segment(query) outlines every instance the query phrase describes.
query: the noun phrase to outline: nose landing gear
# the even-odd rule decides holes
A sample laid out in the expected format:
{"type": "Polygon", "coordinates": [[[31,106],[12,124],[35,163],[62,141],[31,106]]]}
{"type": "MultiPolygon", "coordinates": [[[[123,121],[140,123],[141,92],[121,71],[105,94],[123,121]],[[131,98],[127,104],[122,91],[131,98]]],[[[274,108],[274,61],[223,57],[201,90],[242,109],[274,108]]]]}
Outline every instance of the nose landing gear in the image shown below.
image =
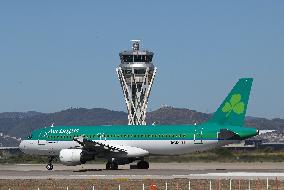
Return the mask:
{"type": "Polygon", "coordinates": [[[55,157],[54,156],[50,156],[49,159],[47,166],[46,164],[46,169],[49,170],[53,170],[53,166],[52,162],[55,157]]]}
{"type": "Polygon", "coordinates": [[[53,165],[50,163],[49,162],[46,166],[46,169],[49,170],[53,170],[53,165]]]}

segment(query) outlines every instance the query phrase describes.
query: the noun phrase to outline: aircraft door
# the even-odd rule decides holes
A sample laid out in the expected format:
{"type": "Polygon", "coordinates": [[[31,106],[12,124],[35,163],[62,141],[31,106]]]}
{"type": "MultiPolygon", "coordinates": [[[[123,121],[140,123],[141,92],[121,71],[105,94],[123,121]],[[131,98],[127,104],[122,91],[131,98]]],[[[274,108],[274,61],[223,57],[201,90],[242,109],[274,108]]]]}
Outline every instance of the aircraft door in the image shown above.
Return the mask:
{"type": "Polygon", "coordinates": [[[46,145],[46,140],[38,140],[38,145],[46,145]]]}
{"type": "Polygon", "coordinates": [[[194,144],[203,144],[203,128],[201,128],[197,126],[196,126],[194,134],[194,144]]]}
{"type": "MultiPolygon", "coordinates": [[[[46,145],[46,140],[42,140],[38,139],[38,145],[46,145]]],[[[41,134],[38,136],[43,137],[43,135],[41,134]]]]}

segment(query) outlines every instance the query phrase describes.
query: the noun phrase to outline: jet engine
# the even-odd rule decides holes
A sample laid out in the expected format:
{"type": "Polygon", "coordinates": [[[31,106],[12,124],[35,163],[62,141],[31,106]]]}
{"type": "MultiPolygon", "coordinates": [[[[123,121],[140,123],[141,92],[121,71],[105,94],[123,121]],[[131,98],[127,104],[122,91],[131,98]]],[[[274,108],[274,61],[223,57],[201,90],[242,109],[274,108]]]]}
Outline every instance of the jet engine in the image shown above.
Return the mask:
{"type": "Polygon", "coordinates": [[[59,154],[59,156],[61,163],[65,165],[72,166],[84,164],[87,162],[85,161],[93,160],[95,158],[94,154],[88,153],[88,152],[81,149],[62,149],[59,154]]]}

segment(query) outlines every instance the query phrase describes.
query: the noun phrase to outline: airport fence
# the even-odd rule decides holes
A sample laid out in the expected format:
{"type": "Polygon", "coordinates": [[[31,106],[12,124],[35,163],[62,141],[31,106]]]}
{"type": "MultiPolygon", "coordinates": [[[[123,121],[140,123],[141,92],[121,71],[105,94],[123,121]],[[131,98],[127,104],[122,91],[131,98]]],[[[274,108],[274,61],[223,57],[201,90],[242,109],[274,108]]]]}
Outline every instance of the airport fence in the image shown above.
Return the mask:
{"type": "Polygon", "coordinates": [[[0,190],[284,190],[284,180],[280,180],[277,178],[271,179],[243,179],[238,179],[172,179],[168,180],[164,179],[143,179],[139,180],[129,179],[115,179],[111,180],[101,179],[80,180],[76,179],[72,180],[58,180],[54,179],[44,180],[0,180],[0,190]]]}

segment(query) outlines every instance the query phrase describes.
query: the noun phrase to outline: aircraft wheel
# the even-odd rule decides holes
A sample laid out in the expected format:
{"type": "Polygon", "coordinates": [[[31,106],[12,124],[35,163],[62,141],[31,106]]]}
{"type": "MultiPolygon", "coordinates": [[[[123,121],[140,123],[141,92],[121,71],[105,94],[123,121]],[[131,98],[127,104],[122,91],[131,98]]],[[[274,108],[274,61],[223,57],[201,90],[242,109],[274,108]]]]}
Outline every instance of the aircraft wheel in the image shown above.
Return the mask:
{"type": "Polygon", "coordinates": [[[114,162],[107,162],[106,166],[106,170],[117,170],[118,168],[118,164],[114,162]]]}
{"type": "Polygon", "coordinates": [[[111,167],[112,170],[118,170],[118,164],[117,164],[114,162],[112,162],[111,167]]]}
{"type": "Polygon", "coordinates": [[[46,169],[49,170],[53,170],[53,165],[49,163],[49,164],[46,165],[46,169]]]}
{"type": "Polygon", "coordinates": [[[139,161],[137,164],[137,169],[149,169],[149,163],[146,161],[139,161]]]}
{"type": "Polygon", "coordinates": [[[111,166],[111,162],[107,162],[106,166],[106,170],[110,170],[111,166]]]}

